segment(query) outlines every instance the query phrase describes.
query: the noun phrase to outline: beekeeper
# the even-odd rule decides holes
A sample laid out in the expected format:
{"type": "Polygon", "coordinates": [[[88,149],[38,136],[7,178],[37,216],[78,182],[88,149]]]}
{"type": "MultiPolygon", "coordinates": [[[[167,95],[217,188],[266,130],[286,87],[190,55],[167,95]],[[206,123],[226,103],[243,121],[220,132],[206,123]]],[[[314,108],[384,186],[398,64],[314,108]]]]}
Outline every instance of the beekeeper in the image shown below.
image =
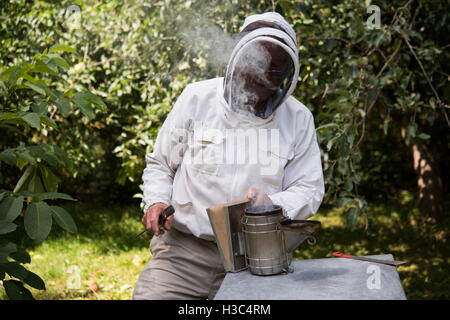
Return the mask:
{"type": "Polygon", "coordinates": [[[152,257],[139,276],[132,299],[213,299],[225,275],[224,269],[206,209],[214,205],[245,197],[253,200],[256,204],[271,203],[282,206],[290,219],[307,219],[316,213],[324,195],[324,185],[320,154],[316,136],[313,116],[306,106],[291,96],[296,85],[299,73],[298,52],[295,32],[282,16],[272,12],[247,17],[231,53],[227,67],[225,77],[201,81],[187,85],[160,129],[152,153],[146,155],[146,167],[143,173],[144,215],[142,222],[147,230],[154,233],[150,245],[152,257]],[[176,212],[165,221],[163,230],[158,227],[158,219],[164,209],[171,204],[176,212]]]}

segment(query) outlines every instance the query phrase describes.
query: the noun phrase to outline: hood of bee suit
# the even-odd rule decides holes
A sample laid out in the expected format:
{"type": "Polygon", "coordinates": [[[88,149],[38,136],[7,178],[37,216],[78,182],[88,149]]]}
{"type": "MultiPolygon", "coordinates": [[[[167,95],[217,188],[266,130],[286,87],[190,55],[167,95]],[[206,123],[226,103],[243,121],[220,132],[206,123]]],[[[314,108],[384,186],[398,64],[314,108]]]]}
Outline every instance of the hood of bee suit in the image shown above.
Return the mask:
{"type": "Polygon", "coordinates": [[[231,112],[238,113],[241,118],[243,117],[258,122],[271,120],[276,110],[292,93],[295,89],[299,73],[298,52],[295,31],[280,14],[273,12],[268,13],[253,15],[246,18],[239,34],[228,62],[224,82],[224,97],[231,112]],[[238,62],[242,65],[249,67],[261,68],[266,63],[267,69],[267,55],[269,54],[262,49],[261,42],[265,43],[269,42],[282,48],[289,56],[292,61],[288,75],[277,90],[269,97],[265,110],[256,115],[251,106],[255,104],[255,98],[248,95],[245,91],[234,73],[238,62]]]}

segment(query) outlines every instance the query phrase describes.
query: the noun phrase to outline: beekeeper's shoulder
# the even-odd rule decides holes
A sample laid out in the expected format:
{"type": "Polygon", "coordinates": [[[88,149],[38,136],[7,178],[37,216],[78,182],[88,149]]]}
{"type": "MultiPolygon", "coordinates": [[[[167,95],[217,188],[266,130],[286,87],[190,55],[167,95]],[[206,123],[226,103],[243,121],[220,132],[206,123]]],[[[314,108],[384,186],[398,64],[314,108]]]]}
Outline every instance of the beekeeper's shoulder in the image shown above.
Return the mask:
{"type": "Polygon", "coordinates": [[[186,86],[181,95],[180,98],[182,98],[182,103],[184,107],[188,108],[190,113],[196,113],[201,112],[201,108],[207,108],[210,106],[210,102],[214,100],[216,96],[217,84],[218,78],[214,78],[212,79],[204,80],[191,83],[186,86]]]}
{"type": "Polygon", "coordinates": [[[218,79],[214,78],[212,79],[202,80],[188,84],[182,93],[188,97],[193,97],[203,99],[207,99],[215,96],[216,92],[217,83],[218,79]]]}
{"type": "Polygon", "coordinates": [[[311,111],[301,102],[292,96],[290,96],[285,103],[285,107],[281,109],[284,111],[286,117],[290,119],[294,120],[297,122],[309,121],[313,116],[311,111]]]}

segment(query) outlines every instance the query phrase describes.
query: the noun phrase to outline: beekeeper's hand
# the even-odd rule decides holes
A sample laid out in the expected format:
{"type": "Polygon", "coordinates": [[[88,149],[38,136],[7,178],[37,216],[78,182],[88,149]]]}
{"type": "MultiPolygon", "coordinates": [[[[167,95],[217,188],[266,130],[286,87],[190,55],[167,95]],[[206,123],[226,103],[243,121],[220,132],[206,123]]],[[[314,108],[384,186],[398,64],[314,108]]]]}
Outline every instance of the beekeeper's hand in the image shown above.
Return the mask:
{"type": "Polygon", "coordinates": [[[259,189],[253,188],[255,187],[251,187],[248,189],[247,198],[252,201],[251,202],[252,207],[253,206],[268,205],[273,205],[273,203],[266,193],[263,191],[259,189]]]}
{"type": "Polygon", "coordinates": [[[169,206],[163,203],[155,203],[148,208],[142,219],[142,223],[147,231],[155,234],[156,236],[164,234],[164,230],[170,230],[171,225],[173,220],[173,215],[169,216],[166,220],[163,226],[163,229],[160,229],[159,224],[159,217],[163,214],[163,210],[169,206]]]}

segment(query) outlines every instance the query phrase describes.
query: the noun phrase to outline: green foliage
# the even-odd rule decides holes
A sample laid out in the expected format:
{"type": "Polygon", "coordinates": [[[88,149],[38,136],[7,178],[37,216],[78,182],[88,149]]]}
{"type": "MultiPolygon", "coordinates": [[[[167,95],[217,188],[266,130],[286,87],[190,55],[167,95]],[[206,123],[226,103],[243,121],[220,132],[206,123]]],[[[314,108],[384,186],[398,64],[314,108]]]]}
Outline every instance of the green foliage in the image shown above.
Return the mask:
{"type": "MultiPolygon", "coordinates": [[[[68,193],[85,194],[102,202],[128,200],[137,192],[144,166],[145,153],[150,152],[160,127],[183,88],[190,82],[223,75],[225,61],[217,57],[217,48],[226,48],[222,43],[238,32],[246,16],[274,9],[286,17],[298,34],[300,75],[294,96],[310,108],[314,114],[324,167],[326,186],[326,203],[343,209],[350,229],[367,208],[368,200],[396,193],[413,174],[412,165],[404,144],[418,144],[448,136],[448,102],[450,95],[448,83],[448,44],[443,36],[449,33],[446,2],[406,1],[311,0],[297,1],[115,1],[12,2],[2,7],[1,15],[8,18],[0,21],[0,60],[4,66],[0,91],[6,96],[12,86],[36,97],[16,110],[5,109],[0,118],[3,127],[10,129],[3,140],[5,148],[0,154],[1,163],[17,167],[22,175],[12,171],[2,179],[18,194],[5,202],[11,216],[16,215],[19,195],[29,199],[30,194],[20,194],[21,190],[54,192],[61,184],[68,193]],[[381,25],[371,30],[366,24],[371,14],[366,11],[369,3],[380,7],[381,25]],[[35,145],[15,143],[23,133],[18,127],[26,131],[41,130],[42,135],[33,137],[35,145]],[[35,73],[62,79],[51,90],[48,82],[34,78],[35,73]],[[78,5],[79,14],[71,16],[68,7],[78,5]],[[45,52],[35,57],[36,49],[45,52]]],[[[8,98],[17,105],[18,99],[13,93],[8,98]]],[[[440,155],[441,163],[447,163],[448,156],[440,155]]]]}
{"type": "MultiPolygon", "coordinates": [[[[392,164],[388,160],[393,156],[398,157],[401,148],[398,144],[421,143],[430,138],[432,126],[440,126],[442,131],[447,131],[450,124],[447,117],[448,101],[448,75],[439,71],[441,67],[448,65],[448,52],[440,49],[448,45],[435,34],[447,34],[449,30],[444,17],[437,22],[437,16],[446,16],[446,4],[438,2],[428,3],[424,1],[368,1],[380,8],[381,22],[379,28],[370,29],[365,25],[370,15],[366,10],[368,4],[362,1],[338,1],[331,4],[327,1],[306,1],[288,5],[284,2],[279,3],[279,9],[293,23],[299,37],[300,49],[299,53],[301,69],[300,84],[294,94],[315,113],[318,137],[322,152],[327,189],[325,203],[345,208],[349,228],[354,228],[357,217],[367,209],[365,195],[357,191],[363,179],[366,185],[383,179],[387,172],[391,173],[392,164]],[[366,173],[372,156],[366,144],[369,140],[370,147],[387,156],[379,174],[372,170],[370,177],[366,173]],[[394,135],[397,145],[388,151],[386,141],[394,135]],[[401,127],[406,131],[405,141],[399,137],[401,127]],[[442,12],[435,15],[431,12],[442,12]]],[[[396,168],[412,168],[404,153],[396,168]]],[[[374,187],[373,191],[377,194],[387,191],[374,187]]]]}
{"type": "Polygon", "coordinates": [[[22,62],[9,66],[0,67],[0,85],[3,89],[0,93],[0,125],[2,134],[0,140],[0,163],[3,172],[21,172],[16,181],[8,175],[0,175],[0,185],[11,189],[0,189],[0,279],[7,294],[10,299],[33,299],[32,295],[25,285],[40,290],[45,290],[45,283],[39,276],[23,267],[21,263],[30,263],[30,256],[19,244],[27,236],[37,243],[41,242],[50,234],[53,219],[66,231],[76,232],[77,228],[70,214],[61,207],[46,203],[55,200],[75,200],[70,195],[58,192],[58,177],[53,170],[61,168],[72,171],[72,164],[61,148],[53,144],[39,144],[44,137],[51,132],[60,130],[55,117],[57,109],[64,115],[69,115],[74,110],[80,110],[88,119],[92,119],[95,107],[105,111],[106,106],[97,96],[87,91],[77,91],[66,86],[67,90],[61,90],[64,86],[59,75],[70,66],[65,59],[56,53],[63,52],[76,53],[71,47],[61,44],[51,46],[41,54],[35,54],[31,62],[22,62]]]}

